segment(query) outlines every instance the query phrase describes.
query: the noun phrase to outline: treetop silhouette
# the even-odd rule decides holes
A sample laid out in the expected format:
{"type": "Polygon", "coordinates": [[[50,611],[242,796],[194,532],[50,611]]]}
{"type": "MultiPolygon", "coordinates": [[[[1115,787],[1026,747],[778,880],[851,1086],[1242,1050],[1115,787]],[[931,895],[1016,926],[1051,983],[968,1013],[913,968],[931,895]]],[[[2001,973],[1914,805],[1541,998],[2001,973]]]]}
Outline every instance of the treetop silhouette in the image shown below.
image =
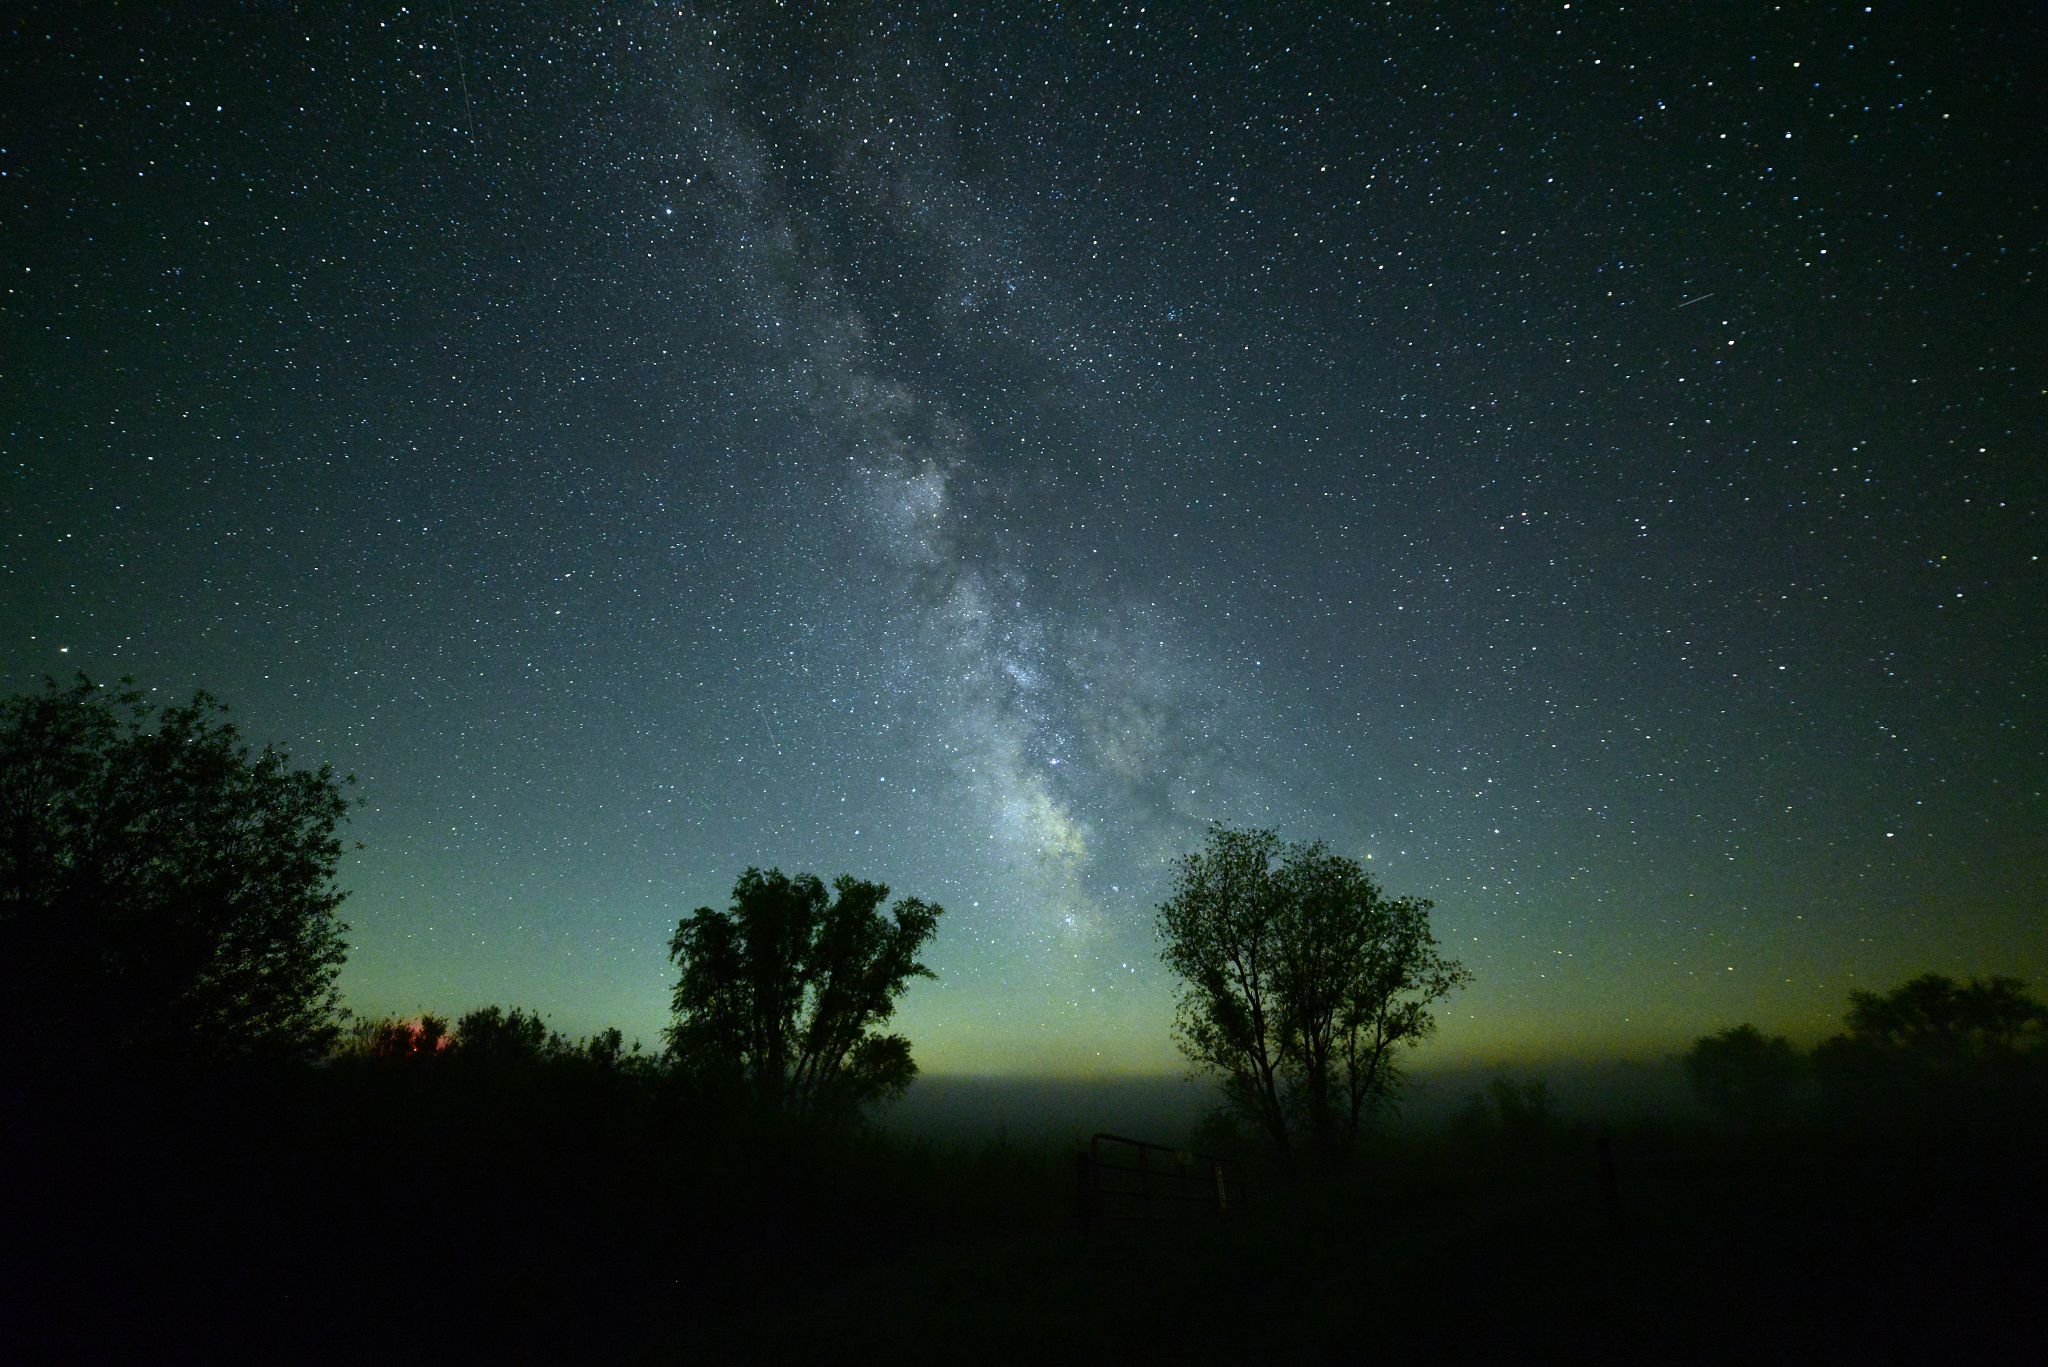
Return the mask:
{"type": "Polygon", "coordinates": [[[253,751],[225,718],[227,708],[202,691],[189,704],[156,707],[130,686],[108,690],[81,676],[73,685],[0,700],[0,1017],[28,1059],[61,1069],[67,1059],[97,1055],[154,1067],[237,1059],[308,1060],[324,1054],[338,1033],[336,978],[348,950],[336,911],[345,895],[332,881],[343,846],[335,831],[352,804],[331,768],[299,769],[275,746],[253,751]]]}
{"type": "Polygon", "coordinates": [[[916,1073],[907,1038],[880,1031],[910,979],[934,976],[916,955],[935,932],[942,907],[914,898],[900,898],[883,914],[887,885],[841,875],[828,890],[817,877],[750,868],[737,880],[728,912],[702,906],[679,924],[669,951],[680,972],[672,1001],[674,1020],[667,1033],[670,1058],[692,1080],[711,1089],[743,1097],[762,1113],[814,1120],[844,1121],[869,1102],[901,1094],[916,1073]]]}
{"type": "Polygon", "coordinates": [[[1339,1158],[1355,1144],[1364,1125],[1391,1098],[1398,1075],[1397,1050],[1417,1043],[1435,1027],[1428,1007],[1471,979],[1464,967],[1440,954],[1428,924],[1430,901],[1387,897],[1358,861],[1337,855],[1321,842],[1285,844],[1271,831],[1211,825],[1201,850],[1178,861],[1171,895],[1157,914],[1163,959],[1180,979],[1175,1032],[1184,1055],[1221,1079],[1230,1107],[1256,1124],[1290,1162],[1302,1140],[1322,1159],[1339,1158]]]}

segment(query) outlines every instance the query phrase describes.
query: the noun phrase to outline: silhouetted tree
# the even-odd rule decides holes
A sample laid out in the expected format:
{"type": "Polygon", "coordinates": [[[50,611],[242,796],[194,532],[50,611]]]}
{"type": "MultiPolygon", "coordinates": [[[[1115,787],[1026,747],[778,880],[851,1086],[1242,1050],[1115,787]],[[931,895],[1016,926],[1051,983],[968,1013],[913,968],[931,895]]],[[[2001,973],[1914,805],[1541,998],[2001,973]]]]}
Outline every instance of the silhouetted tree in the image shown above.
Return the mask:
{"type": "Polygon", "coordinates": [[[2028,995],[2024,981],[1998,976],[1959,983],[1941,974],[1920,975],[1890,992],[1852,991],[1845,1033],[1823,1042],[1813,1054],[1816,1077],[1837,1102],[1866,1107],[1917,1101],[1956,1102],[1968,1094],[1981,1095],[2038,1074],[2048,1054],[2048,1009],[2028,995]]]}
{"type": "Polygon", "coordinates": [[[1272,831],[1234,829],[1211,826],[1203,848],[1179,861],[1170,898],[1160,906],[1157,922],[1164,960],[1180,980],[1175,1033],[1184,1054],[1220,1079],[1228,1102],[1264,1131],[1284,1157],[1293,1157],[1299,1135],[1327,1158],[1350,1150],[1371,1113],[1390,1098],[1398,1073],[1395,1049],[1418,1043],[1434,1026],[1429,1007],[1470,979],[1463,967],[1440,954],[1428,924],[1430,901],[1387,898],[1357,861],[1334,854],[1322,843],[1283,845],[1272,831]]]}
{"type": "Polygon", "coordinates": [[[1926,973],[1887,993],[1852,991],[1847,1036],[1853,1042],[1937,1061],[1996,1059],[2042,1043],[2048,1010],[2029,996],[2024,981],[1999,975],[1958,984],[1943,975],[1926,973]]]}
{"type": "Polygon", "coordinates": [[[1517,1146],[1532,1144],[1544,1138],[1551,1130],[1551,1092],[1546,1080],[1539,1078],[1519,1080],[1504,1072],[1488,1081],[1484,1089],[1472,1094],[1455,1122],[1455,1130],[1468,1139],[1496,1138],[1517,1146]]]}
{"type": "Polygon", "coordinates": [[[847,1118],[866,1102],[902,1093],[916,1072],[907,1039],[876,1029],[892,1016],[897,998],[912,978],[934,976],[915,956],[935,931],[942,907],[913,898],[900,898],[882,915],[888,887],[842,875],[829,893],[818,877],[748,869],[736,883],[729,912],[702,907],[680,923],[669,949],[679,971],[668,1038],[670,1057],[684,1074],[700,1084],[743,1096],[763,1113],[832,1120],[847,1118]]]}
{"type": "Polygon", "coordinates": [[[155,708],[130,687],[111,692],[81,677],[75,684],[0,701],[0,1016],[12,1051],[50,1067],[92,1052],[159,1065],[233,1058],[312,1059],[324,1053],[337,1034],[335,979],[346,953],[333,874],[343,846],[334,832],[351,804],[330,768],[297,769],[273,746],[252,753],[215,700],[201,692],[187,705],[155,708]]]}
{"type": "Polygon", "coordinates": [[[626,1053],[623,1033],[616,1027],[608,1027],[585,1039],[581,1051],[583,1056],[598,1067],[608,1070],[615,1070],[626,1066],[630,1058],[638,1054],[641,1046],[637,1040],[632,1044],[633,1054],[626,1053]]]}
{"type": "Polygon", "coordinates": [[[1516,1142],[1530,1143],[1543,1136],[1549,1128],[1551,1095],[1547,1082],[1540,1078],[1518,1081],[1504,1076],[1491,1079],[1487,1092],[1502,1133],[1516,1142]]]}
{"type": "Polygon", "coordinates": [[[1684,1057],[1685,1071],[1693,1091],[1704,1104],[1739,1124],[1755,1126],[1781,1120],[1806,1070],[1806,1059],[1788,1038],[1765,1035],[1747,1023],[1696,1040],[1684,1057]]]}

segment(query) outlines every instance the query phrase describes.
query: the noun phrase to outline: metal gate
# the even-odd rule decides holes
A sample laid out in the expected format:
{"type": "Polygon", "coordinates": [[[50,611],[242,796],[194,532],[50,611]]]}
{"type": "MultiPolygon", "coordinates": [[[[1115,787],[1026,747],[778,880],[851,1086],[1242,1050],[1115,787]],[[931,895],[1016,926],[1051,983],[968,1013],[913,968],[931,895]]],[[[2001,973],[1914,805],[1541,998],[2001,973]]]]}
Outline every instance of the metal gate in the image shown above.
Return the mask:
{"type": "Polygon", "coordinates": [[[1246,1183],[1237,1165],[1215,1157],[1100,1132],[1076,1156],[1077,1198],[1083,1227],[1092,1228],[1105,1223],[1162,1224],[1231,1218],[1245,1207],[1246,1183]]]}

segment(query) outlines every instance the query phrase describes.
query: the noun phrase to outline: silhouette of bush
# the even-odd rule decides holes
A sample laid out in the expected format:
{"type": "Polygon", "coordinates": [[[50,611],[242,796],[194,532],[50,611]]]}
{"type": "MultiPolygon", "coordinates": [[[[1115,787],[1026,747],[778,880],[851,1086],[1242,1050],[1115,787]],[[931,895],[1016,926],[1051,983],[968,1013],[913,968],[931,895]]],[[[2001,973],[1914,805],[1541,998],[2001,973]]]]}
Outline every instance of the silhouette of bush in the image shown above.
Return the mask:
{"type": "Polygon", "coordinates": [[[1527,1146],[1543,1140],[1552,1133],[1551,1092],[1547,1081],[1539,1078],[1520,1080],[1504,1074],[1490,1079],[1484,1088],[1472,1094],[1455,1120],[1455,1131],[1467,1140],[1496,1140],[1512,1146],[1527,1146]]]}
{"type": "Polygon", "coordinates": [[[506,1069],[535,1066],[546,1060],[571,1053],[573,1047],[563,1037],[548,1030],[540,1015],[515,1007],[509,1011],[494,1005],[467,1012],[457,1020],[454,1031],[453,1058],[464,1066],[506,1069]]]}
{"type": "Polygon", "coordinates": [[[1696,1040],[1683,1058],[1685,1072],[1695,1095],[1714,1112],[1738,1124],[1752,1127],[1783,1121],[1795,1093],[1807,1072],[1807,1060],[1789,1040],[1781,1036],[1765,1036],[1752,1025],[1744,1024],[1696,1040]]]}
{"type": "Polygon", "coordinates": [[[448,1048],[447,1023],[442,1017],[425,1014],[416,1019],[404,1020],[387,1018],[359,1021],[354,1024],[338,1052],[339,1056],[387,1065],[426,1063],[436,1059],[448,1048]]]}

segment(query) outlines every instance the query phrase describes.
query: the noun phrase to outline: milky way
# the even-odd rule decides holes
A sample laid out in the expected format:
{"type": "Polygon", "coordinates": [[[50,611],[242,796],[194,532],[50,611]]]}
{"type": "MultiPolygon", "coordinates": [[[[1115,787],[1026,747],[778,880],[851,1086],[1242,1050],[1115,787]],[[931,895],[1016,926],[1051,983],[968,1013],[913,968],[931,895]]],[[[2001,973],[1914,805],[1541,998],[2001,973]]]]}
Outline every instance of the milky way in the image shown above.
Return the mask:
{"type": "Polygon", "coordinates": [[[1365,858],[1392,891],[1435,898],[1438,933],[1478,978],[1444,1014],[1442,1057],[1657,1050],[1741,1019],[1814,1035],[1851,990],[1923,970],[2042,974],[2044,660],[2038,110],[2008,55],[2031,42],[2017,16],[1856,5],[1708,14],[1544,8],[904,9],[341,5],[187,20],[26,6],[7,15],[0,195],[9,467],[1,605],[8,686],[71,670],[226,696],[252,733],[361,776],[346,992],[366,1012],[526,1004],[574,1031],[614,1022],[651,1040],[663,1021],[668,931],[751,865],[878,878],[948,909],[902,1023],[934,1071],[1141,1071],[1174,1066],[1150,910],[1207,820],[1258,823],[1365,858]]]}

